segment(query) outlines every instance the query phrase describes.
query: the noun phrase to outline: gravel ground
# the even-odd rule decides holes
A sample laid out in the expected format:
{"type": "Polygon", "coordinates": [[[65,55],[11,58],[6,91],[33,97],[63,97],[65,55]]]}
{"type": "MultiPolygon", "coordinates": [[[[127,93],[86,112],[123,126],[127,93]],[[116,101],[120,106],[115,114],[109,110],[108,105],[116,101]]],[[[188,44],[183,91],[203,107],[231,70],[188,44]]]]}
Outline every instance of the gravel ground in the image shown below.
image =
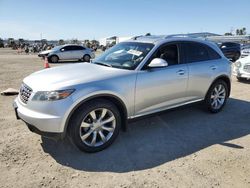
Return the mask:
{"type": "MultiPolygon", "coordinates": [[[[22,121],[16,120],[12,106],[14,96],[0,96],[0,187],[103,187],[204,187],[250,187],[250,82],[240,83],[233,78],[231,96],[226,106],[222,112],[217,114],[210,114],[203,110],[200,104],[180,108],[129,123],[127,132],[122,132],[112,146],[102,152],[90,154],[80,152],[66,140],[57,142],[43,138],[38,135],[31,133],[22,121]]],[[[0,91],[12,87],[18,89],[24,77],[35,71],[43,69],[43,61],[35,55],[18,55],[15,51],[8,49],[0,49],[0,91]]]]}

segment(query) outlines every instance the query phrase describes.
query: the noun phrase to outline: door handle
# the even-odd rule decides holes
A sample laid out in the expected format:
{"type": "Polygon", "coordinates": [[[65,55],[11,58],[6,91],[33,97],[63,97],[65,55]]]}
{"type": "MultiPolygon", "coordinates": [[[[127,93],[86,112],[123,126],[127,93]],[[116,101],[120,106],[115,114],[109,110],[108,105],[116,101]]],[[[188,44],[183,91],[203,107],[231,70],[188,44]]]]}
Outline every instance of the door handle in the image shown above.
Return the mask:
{"type": "Polygon", "coordinates": [[[215,65],[209,67],[213,70],[216,70],[217,68],[217,66],[213,66],[215,65]]]}
{"type": "Polygon", "coordinates": [[[180,75],[184,75],[185,73],[185,71],[181,69],[182,70],[178,70],[177,73],[180,75]]]}

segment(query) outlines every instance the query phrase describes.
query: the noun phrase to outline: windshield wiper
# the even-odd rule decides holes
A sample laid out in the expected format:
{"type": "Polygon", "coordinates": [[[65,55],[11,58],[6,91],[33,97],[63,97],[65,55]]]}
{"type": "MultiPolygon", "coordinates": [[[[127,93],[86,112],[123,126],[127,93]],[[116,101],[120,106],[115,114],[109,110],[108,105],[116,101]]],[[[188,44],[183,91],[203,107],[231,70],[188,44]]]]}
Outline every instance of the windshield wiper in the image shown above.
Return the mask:
{"type": "Polygon", "coordinates": [[[103,65],[103,66],[112,67],[112,65],[106,63],[98,62],[94,62],[94,64],[103,65]]]}

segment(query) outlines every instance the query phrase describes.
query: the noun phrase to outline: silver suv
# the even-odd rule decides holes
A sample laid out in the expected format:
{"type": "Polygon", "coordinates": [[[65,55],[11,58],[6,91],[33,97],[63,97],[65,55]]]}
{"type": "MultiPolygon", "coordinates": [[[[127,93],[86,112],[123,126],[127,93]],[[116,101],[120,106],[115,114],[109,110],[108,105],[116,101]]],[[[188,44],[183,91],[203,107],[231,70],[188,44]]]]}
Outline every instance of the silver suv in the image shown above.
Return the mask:
{"type": "Polygon", "coordinates": [[[30,75],[23,80],[19,96],[15,99],[14,106],[17,117],[26,122],[30,130],[39,134],[50,137],[64,138],[66,134],[79,149],[88,152],[97,152],[109,146],[115,139],[121,129],[126,131],[127,120],[195,102],[203,101],[206,108],[213,113],[219,112],[225,104],[230,94],[231,83],[230,79],[231,71],[230,63],[215,44],[205,41],[189,38],[174,38],[152,36],[148,37],[136,37],[128,41],[120,43],[111,48],[90,63],[83,63],[67,65],[39,71],[30,75]]]}
{"type": "Polygon", "coordinates": [[[43,51],[38,54],[39,57],[42,57],[47,56],[50,62],[55,63],[56,63],[60,60],[78,60],[86,62],[87,62],[91,61],[89,60],[95,57],[94,52],[94,50],[85,47],[81,45],[67,44],[68,45],[57,46],[50,50],[43,51]]]}

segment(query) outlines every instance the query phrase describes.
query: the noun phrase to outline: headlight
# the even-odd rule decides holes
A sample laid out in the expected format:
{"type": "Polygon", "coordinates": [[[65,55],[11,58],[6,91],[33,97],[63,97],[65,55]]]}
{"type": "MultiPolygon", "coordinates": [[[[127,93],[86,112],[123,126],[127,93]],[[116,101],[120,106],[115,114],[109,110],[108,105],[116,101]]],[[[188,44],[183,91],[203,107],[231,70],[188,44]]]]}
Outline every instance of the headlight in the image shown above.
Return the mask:
{"type": "Polygon", "coordinates": [[[241,62],[239,61],[238,60],[235,64],[236,67],[240,68],[241,66],[241,62]]]}
{"type": "Polygon", "coordinates": [[[75,91],[74,89],[70,89],[68,90],[51,91],[40,91],[36,92],[32,99],[32,100],[37,101],[53,101],[62,99],[66,98],[70,95],[75,91]]]}

